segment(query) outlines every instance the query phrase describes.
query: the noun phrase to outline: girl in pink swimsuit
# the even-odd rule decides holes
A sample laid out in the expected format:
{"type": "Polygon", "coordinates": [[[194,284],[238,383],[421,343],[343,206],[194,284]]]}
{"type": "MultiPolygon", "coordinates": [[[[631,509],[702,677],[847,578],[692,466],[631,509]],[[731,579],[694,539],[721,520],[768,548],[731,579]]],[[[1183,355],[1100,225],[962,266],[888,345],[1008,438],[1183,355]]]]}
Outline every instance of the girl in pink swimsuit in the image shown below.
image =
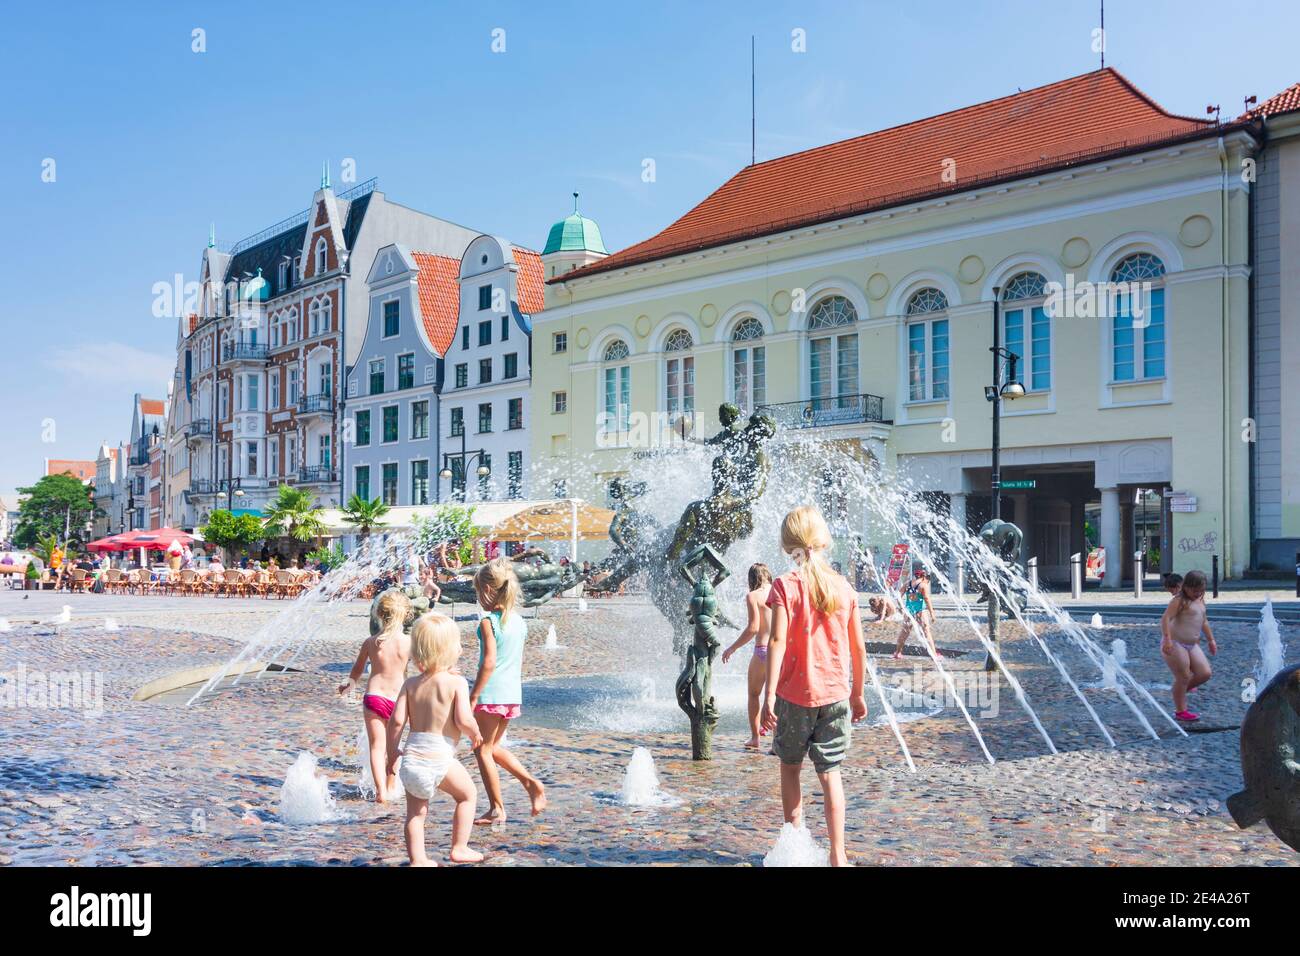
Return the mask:
{"type": "Polygon", "coordinates": [[[369,637],[362,645],[347,681],[337,687],[340,695],[347,694],[357,683],[369,662],[370,676],[363,699],[363,715],[369,744],[371,769],[375,785],[377,803],[385,803],[389,792],[396,787],[396,775],[387,774],[387,725],[405,679],[410,655],[410,639],[404,631],[404,626],[412,611],[411,601],[400,589],[392,588],[382,595],[376,608],[381,632],[369,637]]]}
{"type": "Polygon", "coordinates": [[[749,592],[746,597],[747,626],[737,639],[722,653],[722,663],[727,663],[732,655],[752,639],[754,646],[747,673],[748,693],[748,714],[751,737],[744,745],[746,749],[755,750],[759,749],[759,737],[763,733],[759,720],[763,689],[766,681],[768,645],[771,620],[771,612],[766,603],[770,592],[772,579],[771,571],[765,564],[757,563],[749,568],[748,577],[749,592]]]}
{"type": "Polygon", "coordinates": [[[1174,678],[1172,690],[1176,719],[1187,722],[1199,720],[1199,715],[1189,711],[1187,704],[1187,693],[1208,681],[1212,675],[1210,664],[1199,643],[1203,633],[1206,638],[1210,655],[1217,655],[1217,645],[1208,622],[1204,596],[1206,588],[1206,576],[1202,571],[1189,571],[1182,581],[1180,589],[1174,596],[1161,619],[1162,644],[1161,653],[1174,678]]]}

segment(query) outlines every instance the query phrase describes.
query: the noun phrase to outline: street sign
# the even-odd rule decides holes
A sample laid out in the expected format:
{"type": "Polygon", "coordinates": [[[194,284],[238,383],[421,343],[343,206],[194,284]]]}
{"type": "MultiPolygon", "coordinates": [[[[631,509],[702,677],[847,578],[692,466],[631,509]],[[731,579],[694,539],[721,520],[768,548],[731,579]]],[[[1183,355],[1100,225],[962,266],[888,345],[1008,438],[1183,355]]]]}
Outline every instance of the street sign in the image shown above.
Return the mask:
{"type": "Polygon", "coordinates": [[[1184,506],[1189,505],[1196,506],[1198,499],[1194,496],[1184,494],[1182,495],[1172,496],[1168,499],[1171,506],[1184,506]]]}
{"type": "Polygon", "coordinates": [[[1000,485],[1001,489],[1006,490],[1032,489],[1036,488],[1036,480],[1031,479],[1027,480],[1001,480],[1000,485]]]}
{"type": "Polygon", "coordinates": [[[1198,509],[1196,502],[1193,499],[1190,503],[1182,504],[1171,504],[1169,511],[1177,513],[1195,513],[1198,509]]]}

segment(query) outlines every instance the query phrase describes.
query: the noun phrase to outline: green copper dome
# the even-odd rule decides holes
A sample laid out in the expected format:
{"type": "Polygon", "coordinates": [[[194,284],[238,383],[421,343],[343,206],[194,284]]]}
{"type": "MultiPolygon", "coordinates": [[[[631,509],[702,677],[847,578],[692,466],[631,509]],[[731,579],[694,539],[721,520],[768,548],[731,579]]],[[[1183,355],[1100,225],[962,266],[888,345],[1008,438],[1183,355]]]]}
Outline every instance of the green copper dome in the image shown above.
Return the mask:
{"type": "Polygon", "coordinates": [[[551,228],[542,255],[558,252],[591,251],[604,255],[608,254],[603,242],[598,225],[592,220],[581,216],[577,210],[577,193],[574,193],[575,207],[573,214],[554,224],[551,228]]]}

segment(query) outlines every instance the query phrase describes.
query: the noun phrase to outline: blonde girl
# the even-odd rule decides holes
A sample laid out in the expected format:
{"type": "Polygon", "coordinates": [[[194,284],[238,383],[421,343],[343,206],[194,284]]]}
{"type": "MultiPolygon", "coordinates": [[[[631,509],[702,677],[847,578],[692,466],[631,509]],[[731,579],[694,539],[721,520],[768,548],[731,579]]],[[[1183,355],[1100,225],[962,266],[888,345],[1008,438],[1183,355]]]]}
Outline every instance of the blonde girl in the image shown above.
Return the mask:
{"type": "Polygon", "coordinates": [[[452,672],[461,654],[459,630],[450,618],[433,612],[422,616],[411,629],[411,653],[421,673],[403,683],[387,731],[388,770],[391,774],[399,756],[403,757],[400,775],[406,794],[407,810],[405,834],[409,860],[414,867],[432,865],[425,851],[425,820],[430,800],[439,789],[455,801],[449,859],[458,863],[480,862],[483,856],[468,846],[477,795],[471,777],[456,758],[456,748],[462,731],[475,747],[481,743],[481,735],[471,713],[467,680],[452,672]],[[406,724],[411,730],[403,750],[397,747],[406,724]]]}
{"type": "Polygon", "coordinates": [[[524,786],[530,797],[532,815],[536,816],[546,808],[547,801],[543,784],[529,773],[511,751],[500,746],[509,722],[520,715],[522,694],[522,660],[527,631],[523,618],[516,609],[520,596],[520,587],[511,560],[499,557],[481,566],[474,579],[477,598],[485,613],[479,623],[480,657],[478,673],[470,695],[475,716],[484,741],[475,753],[489,802],[488,811],[474,822],[478,824],[500,824],[506,820],[497,765],[503,767],[524,786]]]}
{"type": "Polygon", "coordinates": [[[767,688],[762,713],[762,727],[775,731],[773,749],[780,760],[781,795],[786,822],[802,827],[801,767],[805,756],[811,756],[822,790],[832,866],[848,866],[844,843],[844,800],[840,769],[851,740],[851,723],[867,717],[864,694],[865,652],[856,592],[847,580],[833,571],[824,557],[832,539],[819,509],[805,505],[789,512],[782,523],[781,545],[797,567],[774,581],[767,602],[773,613],[768,648],[767,688]]]}
{"type": "Polygon", "coordinates": [[[747,673],[748,689],[748,714],[751,737],[744,745],[746,749],[757,750],[759,746],[759,737],[762,732],[759,720],[763,689],[767,673],[768,641],[771,619],[771,612],[767,605],[772,579],[771,571],[765,564],[756,563],[749,568],[748,577],[749,592],[746,597],[747,625],[745,629],[733,643],[722,654],[723,664],[727,663],[732,655],[752,639],[754,646],[747,673]]]}
{"type": "Polygon", "coordinates": [[[1180,721],[1193,722],[1199,719],[1199,715],[1189,710],[1187,704],[1187,693],[1208,681],[1212,675],[1211,665],[1200,645],[1202,634],[1206,637],[1210,655],[1217,655],[1217,644],[1209,624],[1204,597],[1206,590],[1206,575],[1198,570],[1192,570],[1181,580],[1178,592],[1172,598],[1161,620],[1161,653],[1173,677],[1172,693],[1175,710],[1174,716],[1180,721]]]}
{"type": "Polygon", "coordinates": [[[399,589],[389,589],[378,599],[375,609],[375,620],[378,630],[363,643],[346,682],[338,686],[339,695],[348,694],[357,683],[369,662],[370,676],[363,699],[363,717],[369,745],[370,764],[376,791],[376,803],[385,803],[389,792],[396,786],[396,776],[386,772],[386,727],[404,680],[410,655],[410,639],[404,632],[404,627],[413,610],[409,599],[399,589]]]}

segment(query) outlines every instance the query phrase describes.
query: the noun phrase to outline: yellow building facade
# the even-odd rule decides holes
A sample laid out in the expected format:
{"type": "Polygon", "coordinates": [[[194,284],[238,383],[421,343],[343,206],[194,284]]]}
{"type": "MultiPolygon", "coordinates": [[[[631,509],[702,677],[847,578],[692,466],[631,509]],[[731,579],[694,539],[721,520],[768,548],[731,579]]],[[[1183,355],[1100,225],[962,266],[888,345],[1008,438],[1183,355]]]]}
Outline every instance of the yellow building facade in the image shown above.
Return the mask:
{"type": "Polygon", "coordinates": [[[571,494],[603,502],[607,482],[625,471],[631,454],[672,440],[686,422],[701,434],[716,428],[717,407],[726,400],[771,414],[782,424],[852,446],[856,454],[946,502],[953,516],[975,527],[988,514],[990,499],[990,386],[995,290],[1000,298],[1001,340],[1017,354],[1026,397],[1004,403],[1001,441],[1004,488],[1003,514],[1026,530],[1025,556],[1035,556],[1048,579],[1068,575],[1068,555],[1087,550],[1084,528],[1090,514],[1110,565],[1105,585],[1117,587],[1131,570],[1138,494],[1144,490],[1162,570],[1208,569],[1218,554],[1224,576],[1239,575],[1249,562],[1248,327],[1249,179],[1240,173],[1257,145],[1246,129],[1223,127],[1022,175],[987,170],[966,189],[959,180],[936,194],[796,226],[619,264],[620,255],[549,281],[546,310],[534,318],[533,455],[571,494]]]}

